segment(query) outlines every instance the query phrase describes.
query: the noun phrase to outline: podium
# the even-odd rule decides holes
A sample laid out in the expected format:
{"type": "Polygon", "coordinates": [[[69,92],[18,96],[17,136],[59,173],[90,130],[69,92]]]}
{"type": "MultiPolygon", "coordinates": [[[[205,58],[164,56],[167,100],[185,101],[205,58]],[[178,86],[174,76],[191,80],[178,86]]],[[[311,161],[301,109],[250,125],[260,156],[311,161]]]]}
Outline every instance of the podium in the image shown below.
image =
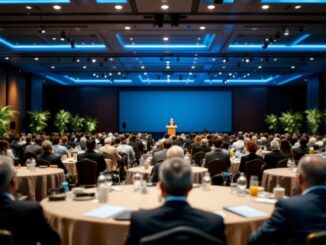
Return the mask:
{"type": "Polygon", "coordinates": [[[174,136],[176,135],[176,130],[177,126],[175,125],[168,125],[166,126],[167,130],[167,134],[174,136]]]}

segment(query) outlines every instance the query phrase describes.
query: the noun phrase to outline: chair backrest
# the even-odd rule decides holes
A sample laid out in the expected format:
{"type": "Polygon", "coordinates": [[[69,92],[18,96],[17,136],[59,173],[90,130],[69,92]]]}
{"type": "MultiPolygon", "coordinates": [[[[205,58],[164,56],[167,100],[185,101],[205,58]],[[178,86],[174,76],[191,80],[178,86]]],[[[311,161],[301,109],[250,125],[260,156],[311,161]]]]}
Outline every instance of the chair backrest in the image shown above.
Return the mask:
{"type": "Polygon", "coordinates": [[[24,165],[27,159],[32,159],[32,158],[36,159],[37,156],[32,152],[26,152],[25,154],[24,152],[23,159],[24,162],[23,163],[24,165]]]}
{"type": "Polygon", "coordinates": [[[36,163],[37,161],[37,166],[43,165],[46,166],[50,166],[51,164],[52,163],[48,161],[43,159],[37,159],[36,163]]]}
{"type": "Polygon", "coordinates": [[[286,168],[287,166],[288,159],[284,159],[279,161],[278,162],[276,166],[278,168],[286,168]]]}
{"type": "Polygon", "coordinates": [[[320,232],[312,233],[308,235],[306,242],[306,245],[325,245],[326,243],[326,231],[322,231],[320,232]]]}
{"type": "Polygon", "coordinates": [[[196,166],[201,166],[202,161],[205,157],[205,155],[206,153],[202,151],[198,151],[200,152],[195,152],[197,153],[193,154],[192,159],[194,162],[196,166]]]}
{"type": "Polygon", "coordinates": [[[216,185],[223,186],[224,184],[224,178],[223,174],[219,173],[221,174],[217,174],[212,177],[212,185],[216,185]]]}
{"type": "Polygon", "coordinates": [[[258,176],[259,181],[260,180],[262,175],[262,167],[264,163],[265,162],[261,159],[253,159],[255,160],[247,161],[246,164],[245,173],[247,180],[247,188],[249,185],[251,175],[252,176],[258,176]]]}
{"type": "Polygon", "coordinates": [[[87,186],[92,185],[96,185],[97,181],[97,163],[91,160],[87,159],[82,159],[76,163],[78,180],[78,185],[83,185],[87,186]]]}
{"type": "Polygon", "coordinates": [[[210,161],[209,161],[206,165],[211,176],[213,176],[222,172],[226,172],[227,170],[227,163],[225,161],[218,159],[210,161]]]}
{"type": "Polygon", "coordinates": [[[14,245],[13,236],[11,232],[7,230],[0,229],[0,244],[3,245],[14,245]]]}
{"type": "Polygon", "coordinates": [[[154,234],[149,236],[143,237],[140,241],[140,245],[164,245],[168,244],[173,245],[191,245],[195,244],[216,245],[222,245],[223,242],[216,238],[200,230],[191,227],[183,226],[179,226],[171,229],[154,234]]]}

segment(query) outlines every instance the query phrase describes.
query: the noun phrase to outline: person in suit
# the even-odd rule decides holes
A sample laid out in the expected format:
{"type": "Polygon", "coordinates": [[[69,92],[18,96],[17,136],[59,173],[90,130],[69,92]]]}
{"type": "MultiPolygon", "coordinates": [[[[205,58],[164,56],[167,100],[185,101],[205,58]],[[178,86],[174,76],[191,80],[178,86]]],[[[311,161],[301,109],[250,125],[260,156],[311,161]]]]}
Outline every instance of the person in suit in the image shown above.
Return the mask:
{"type": "Polygon", "coordinates": [[[12,161],[9,157],[0,156],[0,229],[8,230],[12,233],[14,242],[15,245],[34,245],[38,243],[50,245],[60,245],[60,238],[58,234],[50,225],[44,216],[42,208],[38,203],[29,201],[15,201],[16,187],[16,172],[12,161]]]}
{"type": "Polygon", "coordinates": [[[42,144],[42,138],[40,136],[36,136],[35,141],[35,143],[33,144],[28,145],[25,147],[24,154],[29,153],[36,156],[37,156],[44,152],[43,151],[41,144],[42,144]]]}
{"type": "Polygon", "coordinates": [[[245,173],[246,171],[246,163],[253,160],[258,159],[263,160],[263,157],[256,154],[257,150],[258,150],[258,146],[256,142],[252,140],[251,140],[247,142],[245,147],[249,153],[250,154],[242,156],[240,162],[239,171],[245,173]]]}
{"type": "Polygon", "coordinates": [[[103,155],[100,153],[95,152],[96,143],[94,139],[89,139],[86,144],[87,149],[86,152],[78,155],[78,161],[82,160],[83,159],[88,159],[97,163],[97,175],[98,177],[100,173],[106,170],[106,164],[103,155]]]}
{"type": "Polygon", "coordinates": [[[164,203],[161,207],[149,210],[139,211],[132,213],[131,217],[131,221],[127,238],[125,245],[130,245],[139,244],[140,238],[179,226],[186,226],[196,228],[221,240],[221,241],[225,241],[223,218],[218,215],[191,207],[187,201],[187,197],[192,188],[192,174],[191,165],[181,158],[170,158],[163,162],[160,168],[159,174],[160,178],[159,188],[160,188],[162,197],[164,198],[164,203]]]}
{"type": "Polygon", "coordinates": [[[265,162],[263,166],[262,170],[274,168],[277,166],[278,162],[289,158],[288,154],[285,153],[280,151],[280,145],[278,141],[274,140],[270,143],[270,146],[271,152],[265,155],[264,162],[265,162]]]}
{"type": "Polygon", "coordinates": [[[249,241],[249,245],[264,244],[264,245],[275,244],[301,245],[306,244],[306,238],[308,234],[315,232],[326,230],[326,159],[324,159],[318,155],[309,155],[302,158],[299,162],[298,169],[297,180],[302,191],[302,195],[297,196],[293,196],[287,199],[279,200],[275,205],[275,209],[272,215],[251,237],[249,241]]]}
{"type": "Polygon", "coordinates": [[[152,157],[151,164],[152,165],[154,165],[163,162],[165,160],[167,156],[166,157],[167,150],[171,147],[172,143],[171,140],[167,139],[165,139],[163,143],[163,149],[159,151],[154,152],[152,157]]]}
{"type": "Polygon", "coordinates": [[[59,155],[53,153],[53,148],[52,144],[49,140],[45,140],[42,144],[43,154],[42,152],[39,156],[38,154],[36,161],[38,165],[41,165],[39,160],[43,160],[48,162],[52,164],[52,165],[56,165],[60,168],[64,170],[65,173],[67,173],[67,170],[63,164],[59,155]]]}
{"type": "Polygon", "coordinates": [[[307,146],[308,142],[308,140],[306,136],[302,136],[299,141],[299,146],[293,148],[294,157],[296,162],[298,162],[304,155],[309,153],[309,147],[307,146]]]}
{"type": "Polygon", "coordinates": [[[230,158],[228,154],[227,154],[221,149],[222,145],[222,140],[218,138],[214,140],[214,143],[215,149],[207,153],[206,152],[205,159],[205,164],[206,164],[211,161],[219,159],[217,160],[220,160],[226,162],[228,169],[231,165],[230,158]]]}
{"type": "MultiPolygon", "coordinates": [[[[179,146],[174,145],[169,148],[166,153],[166,157],[167,159],[175,157],[184,158],[184,150],[179,146]]],[[[162,163],[159,163],[155,164],[152,170],[150,177],[151,182],[154,183],[158,182],[159,180],[159,170],[162,163]]]]}

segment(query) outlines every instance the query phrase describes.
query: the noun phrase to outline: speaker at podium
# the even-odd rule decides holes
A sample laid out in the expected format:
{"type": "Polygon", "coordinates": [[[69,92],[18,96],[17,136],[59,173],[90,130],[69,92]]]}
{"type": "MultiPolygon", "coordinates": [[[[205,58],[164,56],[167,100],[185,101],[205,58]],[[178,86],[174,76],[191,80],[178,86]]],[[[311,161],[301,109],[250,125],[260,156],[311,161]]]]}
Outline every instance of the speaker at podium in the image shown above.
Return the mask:
{"type": "Polygon", "coordinates": [[[172,135],[172,136],[176,135],[176,132],[177,126],[173,119],[174,118],[171,118],[169,124],[166,126],[167,130],[167,134],[172,135]]]}

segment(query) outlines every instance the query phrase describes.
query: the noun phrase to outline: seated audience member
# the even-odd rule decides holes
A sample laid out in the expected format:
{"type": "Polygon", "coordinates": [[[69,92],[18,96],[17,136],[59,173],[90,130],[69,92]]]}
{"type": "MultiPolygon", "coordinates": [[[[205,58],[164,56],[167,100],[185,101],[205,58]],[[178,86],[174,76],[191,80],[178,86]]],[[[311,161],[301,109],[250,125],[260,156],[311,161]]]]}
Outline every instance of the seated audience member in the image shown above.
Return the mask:
{"type": "Polygon", "coordinates": [[[128,159],[129,163],[133,163],[134,162],[136,158],[135,159],[135,154],[133,149],[132,146],[128,145],[127,142],[127,137],[123,136],[122,136],[120,140],[121,140],[119,145],[117,147],[117,151],[120,152],[124,153],[128,155],[128,159]]]}
{"type": "Polygon", "coordinates": [[[0,155],[7,156],[11,158],[11,159],[15,159],[15,157],[12,151],[9,147],[9,144],[7,140],[0,140],[0,155]]]}
{"type": "Polygon", "coordinates": [[[35,143],[33,144],[27,145],[25,148],[24,153],[27,154],[25,153],[30,153],[36,156],[37,156],[43,152],[42,145],[41,147],[42,142],[42,138],[39,136],[38,135],[35,139],[35,143]]]}
{"type": "Polygon", "coordinates": [[[23,145],[20,144],[20,136],[17,134],[14,138],[14,139],[10,144],[9,146],[15,151],[16,155],[20,160],[20,163],[23,163],[24,161],[24,156],[23,158],[24,153],[24,149],[23,145]]]}
{"type": "Polygon", "coordinates": [[[237,137],[237,141],[236,141],[232,144],[232,148],[236,149],[237,150],[242,150],[244,147],[244,136],[241,134],[240,133],[237,137]]]}
{"type": "Polygon", "coordinates": [[[209,147],[209,143],[207,138],[203,138],[201,141],[201,150],[199,150],[206,153],[211,151],[211,148],[209,147]]]}
{"type": "Polygon", "coordinates": [[[53,143],[53,153],[54,153],[60,156],[61,157],[68,154],[68,149],[64,146],[60,144],[60,138],[58,136],[54,136],[52,141],[53,143]]]}
{"type": "Polygon", "coordinates": [[[67,136],[63,136],[62,138],[61,136],[61,144],[62,146],[67,148],[69,151],[72,147],[68,142],[68,137],[67,136]]]}
{"type": "Polygon", "coordinates": [[[214,144],[215,148],[211,151],[207,153],[206,152],[205,159],[205,164],[206,164],[211,161],[216,160],[220,160],[226,162],[228,169],[231,165],[230,160],[230,156],[223,151],[221,147],[222,147],[222,140],[218,138],[214,140],[214,144]]]}
{"type": "Polygon", "coordinates": [[[191,149],[191,154],[193,155],[198,152],[201,151],[202,151],[202,146],[201,141],[202,143],[202,137],[199,135],[197,135],[194,140],[194,142],[191,149]]]}
{"type": "Polygon", "coordinates": [[[52,144],[49,140],[45,140],[42,144],[43,153],[37,156],[37,163],[39,159],[40,160],[43,160],[48,162],[53,165],[57,165],[59,168],[63,169],[66,174],[67,172],[67,171],[61,160],[61,157],[58,155],[53,153],[53,149],[52,144]]]}
{"type": "Polygon", "coordinates": [[[277,165],[279,161],[290,158],[289,157],[288,154],[284,153],[280,151],[280,147],[279,142],[274,140],[270,144],[271,153],[266,154],[264,160],[265,162],[263,166],[263,170],[267,169],[276,168],[277,165]]]}
{"type": "MultiPolygon", "coordinates": [[[[176,146],[172,146],[167,150],[166,155],[166,157],[167,159],[175,157],[184,158],[184,150],[179,146],[174,145],[176,146]]],[[[158,180],[159,182],[159,169],[162,163],[163,162],[159,162],[154,165],[154,166],[151,173],[150,178],[153,183],[156,183],[158,180]]]]}
{"type": "Polygon", "coordinates": [[[161,180],[159,185],[162,197],[165,199],[163,206],[152,210],[140,211],[132,213],[128,236],[126,241],[126,245],[139,244],[140,238],[180,226],[186,226],[198,229],[223,241],[225,241],[223,218],[221,216],[194,208],[193,208],[188,204],[187,199],[188,194],[192,188],[192,172],[190,164],[179,158],[171,158],[163,162],[160,168],[159,174],[161,180]]]}
{"type": "Polygon", "coordinates": [[[163,149],[158,151],[155,151],[153,154],[151,164],[154,165],[158,163],[160,163],[164,161],[167,157],[166,152],[167,154],[167,150],[171,147],[172,143],[171,140],[167,139],[163,141],[163,149]]]}
{"type": "Polygon", "coordinates": [[[299,162],[297,179],[301,189],[304,192],[299,196],[293,196],[287,199],[282,199],[275,204],[275,209],[270,219],[269,219],[250,237],[249,245],[287,244],[300,245],[306,244],[306,238],[308,234],[315,232],[326,230],[326,160],[317,155],[310,155],[302,158],[299,162]]]}
{"type": "Polygon", "coordinates": [[[289,141],[287,140],[281,140],[280,150],[287,155],[287,158],[294,159],[294,155],[292,149],[292,148],[289,141]]]}
{"type": "Polygon", "coordinates": [[[307,147],[308,141],[308,139],[304,136],[303,135],[300,139],[299,144],[300,145],[294,148],[293,149],[294,157],[296,162],[298,162],[304,155],[309,153],[309,148],[307,147]]]}
{"type": "Polygon", "coordinates": [[[247,142],[245,147],[249,153],[250,154],[241,157],[239,171],[245,173],[246,171],[246,164],[247,162],[252,160],[259,159],[263,160],[262,156],[257,155],[256,153],[258,149],[258,146],[256,142],[251,140],[247,142]]]}
{"type": "Polygon", "coordinates": [[[13,162],[9,157],[0,156],[0,229],[4,229],[9,231],[13,234],[14,245],[28,245],[40,243],[41,244],[56,245],[60,245],[60,237],[47,221],[43,213],[42,208],[38,203],[27,201],[16,201],[14,197],[16,193],[16,174],[13,162]]]}
{"type": "Polygon", "coordinates": [[[83,159],[88,159],[97,163],[97,175],[106,170],[106,164],[103,155],[100,153],[95,152],[96,143],[94,139],[89,139],[86,144],[87,149],[86,152],[78,155],[78,161],[82,160],[83,159]]]}
{"type": "Polygon", "coordinates": [[[111,145],[112,141],[111,138],[106,138],[104,141],[105,145],[99,149],[99,153],[100,152],[104,154],[107,154],[109,159],[112,161],[111,164],[111,166],[115,166],[116,167],[118,166],[118,162],[117,161],[122,158],[121,157],[118,153],[116,148],[111,145]]]}

